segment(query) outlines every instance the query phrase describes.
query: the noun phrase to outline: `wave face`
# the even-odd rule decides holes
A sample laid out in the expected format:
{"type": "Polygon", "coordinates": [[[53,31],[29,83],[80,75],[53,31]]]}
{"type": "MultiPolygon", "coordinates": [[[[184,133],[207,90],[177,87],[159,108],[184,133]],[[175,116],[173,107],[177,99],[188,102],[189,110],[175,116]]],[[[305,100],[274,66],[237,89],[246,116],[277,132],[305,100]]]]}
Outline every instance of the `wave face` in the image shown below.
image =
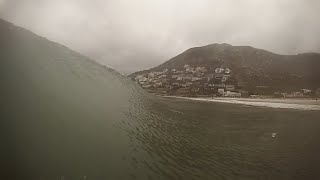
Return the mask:
{"type": "Polygon", "coordinates": [[[319,111],[301,111],[241,106],[233,104],[199,102],[157,98],[147,94],[135,84],[112,70],[100,65],[61,45],[49,41],[23,29],[0,20],[0,34],[1,122],[0,136],[1,144],[1,169],[5,172],[0,179],[65,179],[196,179],[315,179],[320,176],[318,172],[320,159],[318,154],[320,147],[318,138],[320,134],[319,111]],[[276,137],[272,137],[273,132],[277,133],[276,137]]]}
{"type": "Polygon", "coordinates": [[[2,112],[1,117],[2,124],[1,129],[4,147],[2,155],[5,159],[2,163],[6,167],[9,177],[13,177],[37,179],[57,177],[91,177],[103,177],[120,179],[130,175],[131,162],[127,159],[132,153],[133,146],[126,130],[130,127],[137,127],[137,118],[147,118],[150,113],[146,110],[148,95],[144,94],[142,89],[119,74],[108,68],[100,65],[81,55],[61,45],[51,42],[28,31],[0,20],[0,58],[2,86],[1,101],[2,112]]]}

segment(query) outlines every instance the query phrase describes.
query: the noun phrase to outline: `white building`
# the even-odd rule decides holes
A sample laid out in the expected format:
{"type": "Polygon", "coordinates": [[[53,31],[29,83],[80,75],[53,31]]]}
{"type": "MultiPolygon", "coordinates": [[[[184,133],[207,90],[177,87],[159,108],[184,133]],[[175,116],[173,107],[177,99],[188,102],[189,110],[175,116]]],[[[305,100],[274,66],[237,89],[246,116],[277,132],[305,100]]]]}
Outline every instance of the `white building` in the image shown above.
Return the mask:
{"type": "Polygon", "coordinates": [[[204,67],[197,67],[195,70],[195,71],[200,72],[206,72],[206,68],[204,67]]]}
{"type": "Polygon", "coordinates": [[[224,72],[227,74],[230,74],[231,72],[232,71],[228,68],[226,68],[224,72]]]}
{"type": "Polygon", "coordinates": [[[312,91],[313,90],[305,89],[301,89],[301,91],[305,94],[311,93],[312,91]]]}
{"type": "Polygon", "coordinates": [[[154,83],[155,88],[156,87],[158,87],[162,86],[162,82],[158,82],[154,83]]]}
{"type": "Polygon", "coordinates": [[[223,95],[224,93],[224,89],[223,88],[219,88],[218,90],[218,94],[219,94],[223,95]]]}
{"type": "Polygon", "coordinates": [[[166,78],[167,75],[163,74],[159,76],[160,80],[162,78],[166,78]]]}
{"type": "Polygon", "coordinates": [[[148,79],[148,78],[142,76],[140,77],[139,77],[138,81],[140,84],[144,84],[148,79]]]}
{"type": "Polygon", "coordinates": [[[150,88],[152,86],[150,85],[142,85],[142,88],[150,88]]]}
{"type": "Polygon", "coordinates": [[[202,79],[203,78],[193,77],[192,77],[191,81],[197,81],[202,79]]]}
{"type": "Polygon", "coordinates": [[[230,75],[223,75],[221,79],[222,82],[224,82],[228,80],[229,76],[230,75]]]}
{"type": "Polygon", "coordinates": [[[241,93],[234,92],[228,91],[224,93],[223,96],[226,97],[241,97],[241,93]]]}
{"type": "Polygon", "coordinates": [[[217,68],[214,70],[216,71],[214,72],[219,74],[224,72],[224,69],[222,68],[217,68]]]}

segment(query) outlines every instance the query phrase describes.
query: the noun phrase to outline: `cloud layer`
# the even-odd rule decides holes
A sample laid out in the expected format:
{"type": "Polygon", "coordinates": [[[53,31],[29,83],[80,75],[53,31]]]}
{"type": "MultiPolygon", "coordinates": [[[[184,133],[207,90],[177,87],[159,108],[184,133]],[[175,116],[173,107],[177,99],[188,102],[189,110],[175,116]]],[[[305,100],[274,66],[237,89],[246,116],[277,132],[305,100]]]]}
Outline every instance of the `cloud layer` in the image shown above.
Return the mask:
{"type": "Polygon", "coordinates": [[[110,66],[123,73],[128,73],[147,68],[157,65],[191,47],[223,42],[235,45],[248,45],[282,54],[295,54],[305,52],[320,52],[320,10],[320,1],[314,0],[218,0],[106,0],[0,0],[0,17],[31,30],[38,34],[68,46],[106,65],[110,66]]]}

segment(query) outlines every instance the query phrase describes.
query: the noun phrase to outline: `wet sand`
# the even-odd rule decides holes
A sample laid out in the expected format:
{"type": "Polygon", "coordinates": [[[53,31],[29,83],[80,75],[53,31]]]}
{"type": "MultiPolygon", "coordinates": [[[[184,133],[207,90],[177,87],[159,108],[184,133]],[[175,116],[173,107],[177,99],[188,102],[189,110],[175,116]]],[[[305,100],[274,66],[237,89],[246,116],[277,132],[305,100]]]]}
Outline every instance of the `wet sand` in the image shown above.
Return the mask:
{"type": "Polygon", "coordinates": [[[217,97],[213,98],[207,97],[200,97],[196,98],[188,97],[168,96],[164,96],[167,97],[185,99],[197,101],[215,102],[220,103],[225,103],[238,104],[250,106],[268,107],[273,108],[298,109],[296,110],[320,110],[320,100],[312,99],[283,99],[271,98],[267,99],[253,98],[229,98],[217,97]]]}

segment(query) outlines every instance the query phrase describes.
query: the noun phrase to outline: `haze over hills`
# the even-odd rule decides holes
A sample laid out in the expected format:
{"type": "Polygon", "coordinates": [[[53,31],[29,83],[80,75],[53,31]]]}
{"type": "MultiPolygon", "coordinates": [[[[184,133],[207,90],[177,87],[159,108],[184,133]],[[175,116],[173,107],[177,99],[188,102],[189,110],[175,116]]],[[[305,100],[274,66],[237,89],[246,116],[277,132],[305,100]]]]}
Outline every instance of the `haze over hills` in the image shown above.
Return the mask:
{"type": "MultiPolygon", "coordinates": [[[[98,64],[86,57],[61,45],[0,19],[0,77],[1,81],[0,136],[1,145],[0,152],[1,179],[64,180],[147,179],[314,179],[319,176],[319,158],[318,153],[320,148],[318,139],[320,130],[319,111],[299,111],[287,109],[280,110],[269,108],[219,103],[203,103],[151,96],[129,79],[106,67],[98,64]],[[275,130],[278,134],[276,139],[270,136],[275,130]]],[[[188,75],[206,73],[205,68],[193,68],[189,65],[182,68],[188,70],[188,75]]],[[[227,68],[218,68],[217,75],[225,77],[234,73],[227,68]]]]}
{"type": "Polygon", "coordinates": [[[205,67],[207,72],[214,72],[216,68],[229,68],[233,79],[236,85],[250,91],[256,87],[267,86],[280,91],[291,90],[295,90],[303,88],[313,89],[314,90],[320,87],[320,54],[316,53],[307,53],[295,55],[281,55],[248,46],[234,46],[227,44],[212,44],[207,46],[191,48],[175,57],[158,66],[151,69],[134,73],[129,76],[134,77],[152,72],[159,72],[165,69],[172,70],[170,69],[180,70],[184,70],[184,64],[194,68],[199,67],[205,67]]]}

